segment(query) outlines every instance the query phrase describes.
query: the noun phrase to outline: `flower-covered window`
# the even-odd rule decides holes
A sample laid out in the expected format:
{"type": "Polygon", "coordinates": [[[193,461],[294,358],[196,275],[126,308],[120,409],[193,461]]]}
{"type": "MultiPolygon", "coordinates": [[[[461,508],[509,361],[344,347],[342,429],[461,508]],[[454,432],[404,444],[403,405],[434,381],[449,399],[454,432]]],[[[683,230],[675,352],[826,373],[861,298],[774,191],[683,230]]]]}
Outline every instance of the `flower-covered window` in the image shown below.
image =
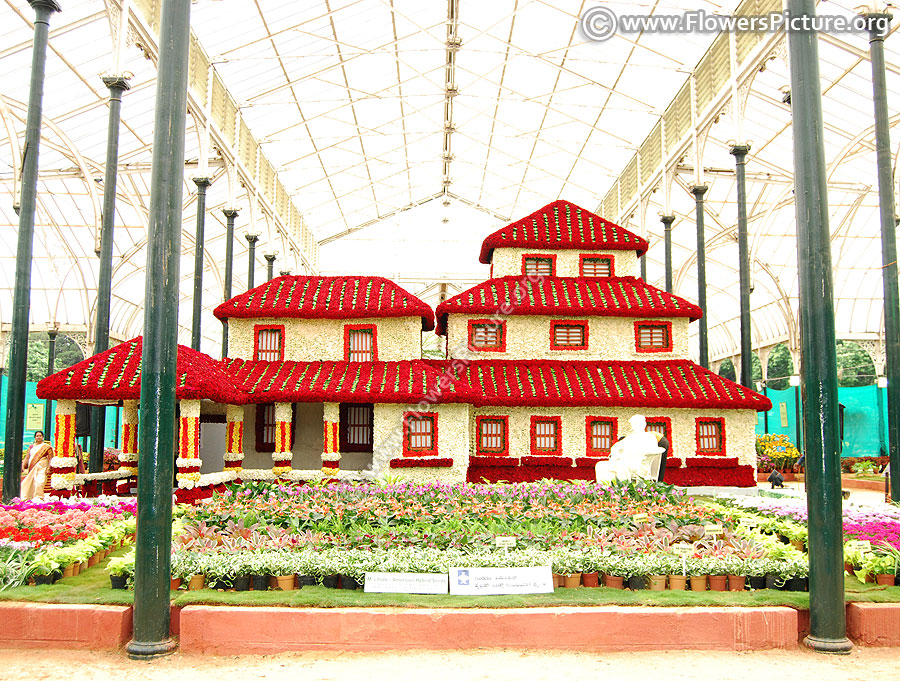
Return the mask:
{"type": "Polygon", "coordinates": [[[508,417],[476,416],[477,426],[476,450],[478,454],[497,455],[503,455],[508,454],[508,417]]]}
{"type": "Polygon", "coordinates": [[[614,418],[592,417],[588,416],[586,426],[586,435],[587,439],[586,448],[588,455],[609,455],[611,448],[615,441],[616,435],[616,421],[614,418]]]}
{"type": "Polygon", "coordinates": [[[536,455],[559,454],[561,451],[561,417],[543,417],[531,416],[531,454],[536,455]]]}
{"type": "Polygon", "coordinates": [[[613,276],[613,260],[612,256],[588,256],[582,255],[580,258],[580,273],[582,277],[609,277],[613,276]]]}
{"type": "Polygon", "coordinates": [[[663,321],[647,321],[645,322],[635,322],[635,336],[636,350],[639,352],[671,352],[673,347],[671,322],[663,321]]]}
{"type": "Polygon", "coordinates": [[[554,276],[555,272],[555,256],[541,256],[525,255],[522,262],[523,268],[523,274],[533,276],[554,276]]]}
{"type": "Polygon", "coordinates": [[[373,404],[357,404],[341,403],[339,410],[339,438],[340,452],[373,452],[373,404]]]}
{"type": "Polygon", "coordinates": [[[506,338],[505,337],[506,325],[505,321],[501,321],[485,319],[483,320],[469,320],[468,328],[469,334],[469,349],[474,350],[501,352],[505,351],[506,338]]]}
{"type": "Polygon", "coordinates": [[[275,417],[275,407],[274,403],[267,403],[263,404],[258,404],[256,408],[256,450],[259,452],[274,452],[276,424],[275,417]]]}
{"type": "Polygon", "coordinates": [[[645,431],[653,433],[657,433],[664,437],[669,444],[668,457],[672,457],[672,442],[671,419],[667,417],[648,417],[646,420],[646,426],[645,431]]]}
{"type": "Polygon", "coordinates": [[[377,348],[376,327],[373,325],[346,325],[344,330],[345,338],[345,360],[352,362],[362,362],[375,361],[377,358],[377,348]]]}
{"type": "Polygon", "coordinates": [[[725,438],[724,419],[720,418],[696,418],[696,431],[697,453],[703,455],[712,455],[724,453],[725,438]]]}
{"type": "Polygon", "coordinates": [[[404,418],[404,455],[428,455],[437,453],[437,414],[433,413],[424,414],[420,413],[405,413],[404,418]]]}
{"type": "Polygon", "coordinates": [[[284,326],[256,325],[254,328],[254,354],[253,359],[257,361],[266,361],[275,362],[282,361],[284,357],[284,326]]]}
{"type": "Polygon", "coordinates": [[[556,350],[586,349],[588,338],[588,321],[554,320],[551,323],[551,349],[556,350]]]}

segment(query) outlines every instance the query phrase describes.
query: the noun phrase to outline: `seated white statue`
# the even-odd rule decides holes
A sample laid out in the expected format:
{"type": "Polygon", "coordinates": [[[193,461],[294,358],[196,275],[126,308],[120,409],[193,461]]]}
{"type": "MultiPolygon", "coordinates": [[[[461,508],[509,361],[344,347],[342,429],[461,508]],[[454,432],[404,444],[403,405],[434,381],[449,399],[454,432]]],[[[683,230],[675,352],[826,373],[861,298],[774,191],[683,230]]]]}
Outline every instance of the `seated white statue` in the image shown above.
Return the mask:
{"type": "Polygon", "coordinates": [[[653,465],[664,451],[659,445],[654,434],[646,431],[646,418],[641,415],[634,415],[629,420],[632,432],[611,447],[609,460],[596,463],[595,472],[597,482],[606,482],[614,479],[627,480],[638,478],[655,479],[652,470],[653,465]]]}

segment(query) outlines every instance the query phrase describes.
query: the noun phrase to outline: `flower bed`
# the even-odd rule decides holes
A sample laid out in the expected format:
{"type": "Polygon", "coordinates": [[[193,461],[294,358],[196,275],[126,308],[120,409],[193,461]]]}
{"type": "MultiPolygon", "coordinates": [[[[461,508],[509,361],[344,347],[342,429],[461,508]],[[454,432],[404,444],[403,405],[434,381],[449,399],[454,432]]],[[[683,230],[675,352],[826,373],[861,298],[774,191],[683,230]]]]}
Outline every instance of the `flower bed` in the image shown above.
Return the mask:
{"type": "Polygon", "coordinates": [[[306,575],[320,580],[335,574],[360,582],[365,571],[444,572],[452,565],[479,567],[551,566],[559,574],[599,572],[625,578],[667,574],[763,576],[770,573],[781,579],[806,576],[809,570],[803,553],[761,532],[733,523],[730,510],[693,502],[684,492],[662,484],[640,482],[607,484],[556,482],[505,484],[350,485],[342,482],[323,485],[275,485],[262,482],[231,486],[226,491],[185,510],[174,536],[172,577],[186,579],[201,573],[218,585],[228,587],[243,575],[306,575]],[[507,552],[497,551],[494,540],[499,536],[516,536],[516,548],[507,552]],[[689,548],[676,554],[678,544],[689,548]]]}
{"type": "Polygon", "coordinates": [[[0,507],[0,590],[20,585],[32,577],[58,578],[68,566],[88,562],[91,557],[110,549],[134,530],[135,501],[110,497],[91,501],[69,500],[44,502],[36,501],[24,501],[0,507]]]}

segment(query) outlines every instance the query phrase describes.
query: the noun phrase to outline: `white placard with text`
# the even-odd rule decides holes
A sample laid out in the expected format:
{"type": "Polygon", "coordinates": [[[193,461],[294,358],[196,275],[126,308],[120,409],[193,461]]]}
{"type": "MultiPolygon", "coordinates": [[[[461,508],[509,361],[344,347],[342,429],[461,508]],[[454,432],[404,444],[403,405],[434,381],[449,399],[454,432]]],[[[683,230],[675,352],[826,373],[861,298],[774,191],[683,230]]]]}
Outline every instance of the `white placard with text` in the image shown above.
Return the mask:
{"type": "Polygon", "coordinates": [[[364,591],[371,593],[397,593],[420,594],[448,594],[448,575],[444,573],[404,573],[366,572],[365,577],[365,584],[364,591]]]}
{"type": "Polygon", "coordinates": [[[489,595],[522,594],[553,593],[553,581],[550,566],[535,567],[505,568],[482,568],[450,567],[449,574],[451,595],[489,595]]]}

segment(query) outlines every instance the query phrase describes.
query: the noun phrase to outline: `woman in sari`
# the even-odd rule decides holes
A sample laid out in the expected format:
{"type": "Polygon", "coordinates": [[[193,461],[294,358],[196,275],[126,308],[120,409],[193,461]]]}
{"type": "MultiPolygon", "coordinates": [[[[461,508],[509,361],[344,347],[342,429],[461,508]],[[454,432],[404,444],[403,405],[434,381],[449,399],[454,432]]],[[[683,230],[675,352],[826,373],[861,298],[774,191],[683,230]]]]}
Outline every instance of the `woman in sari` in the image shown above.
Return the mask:
{"type": "Polygon", "coordinates": [[[21,499],[30,499],[43,496],[45,492],[45,485],[49,471],[50,461],[54,454],[52,447],[45,441],[42,431],[35,431],[34,444],[29,448],[27,460],[23,469],[24,477],[21,484],[21,499]]]}

